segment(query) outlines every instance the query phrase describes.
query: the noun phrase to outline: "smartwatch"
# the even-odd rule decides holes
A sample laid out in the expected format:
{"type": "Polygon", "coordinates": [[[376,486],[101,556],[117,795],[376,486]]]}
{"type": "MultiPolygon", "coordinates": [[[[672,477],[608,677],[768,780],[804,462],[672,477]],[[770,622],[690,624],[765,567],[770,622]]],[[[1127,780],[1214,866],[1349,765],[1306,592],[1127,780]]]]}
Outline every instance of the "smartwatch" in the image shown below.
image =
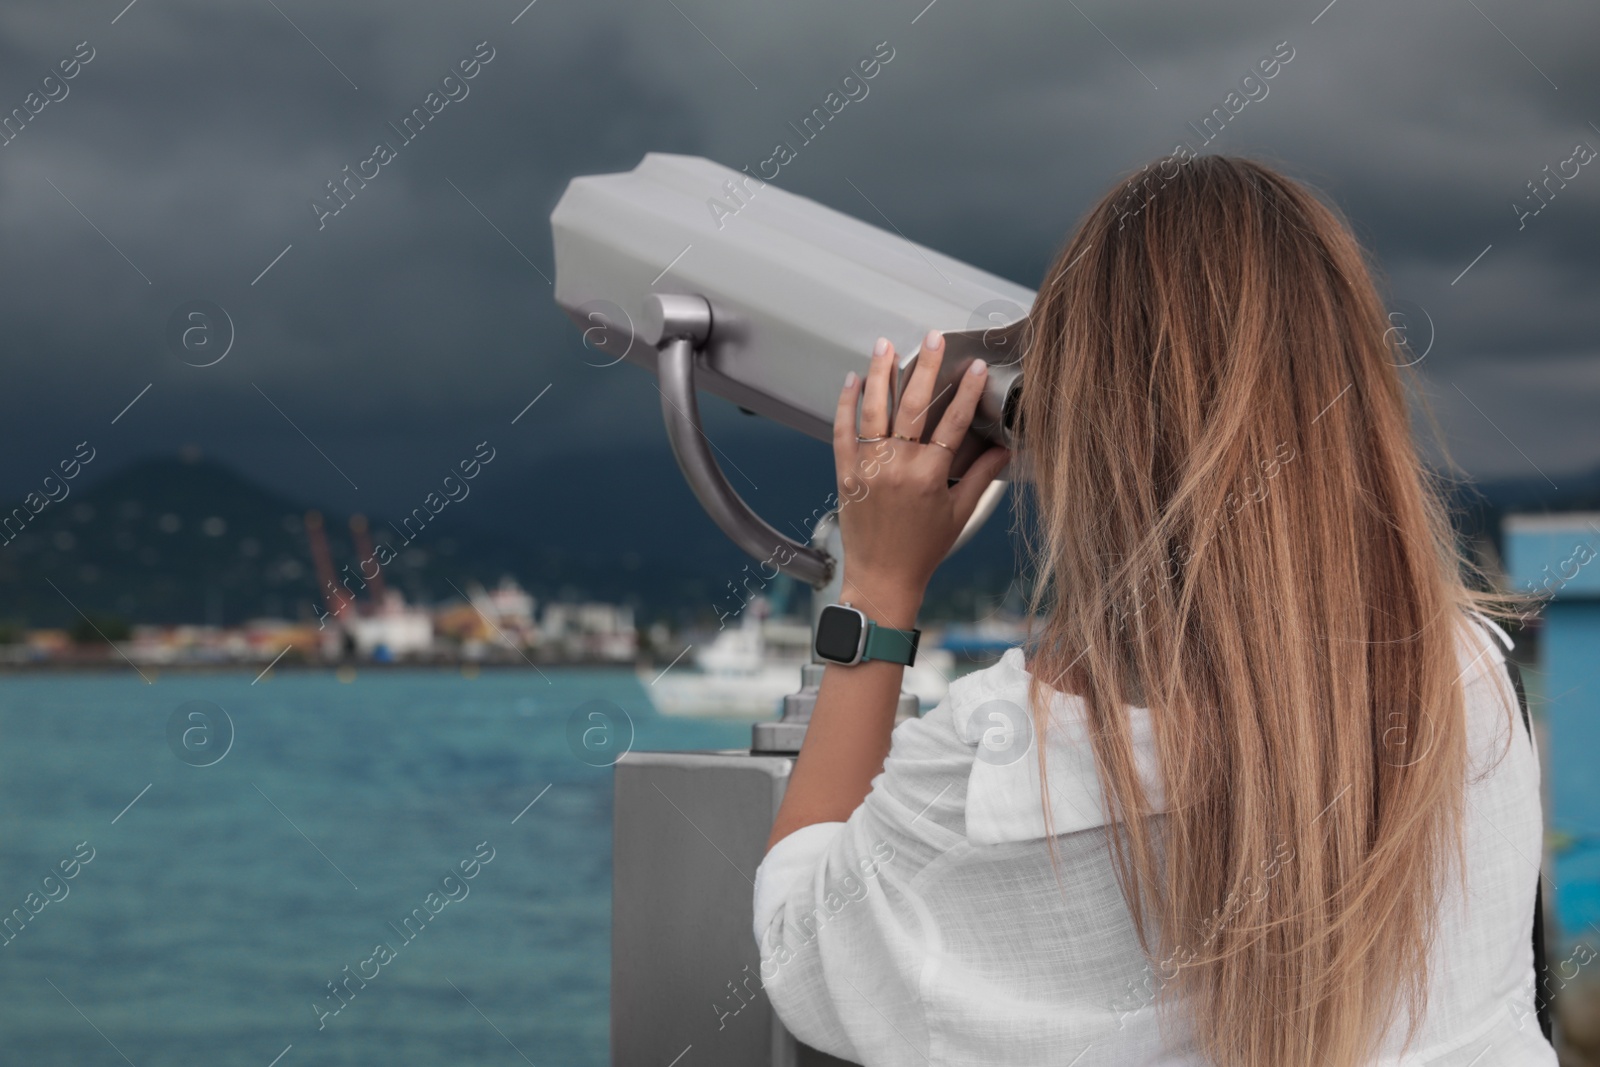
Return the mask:
{"type": "Polygon", "coordinates": [[[881,660],[909,666],[914,664],[920,633],[918,629],[901,630],[877,625],[860,610],[845,602],[825,606],[819,615],[813,647],[816,657],[825,662],[851,666],[869,660],[881,660]]]}

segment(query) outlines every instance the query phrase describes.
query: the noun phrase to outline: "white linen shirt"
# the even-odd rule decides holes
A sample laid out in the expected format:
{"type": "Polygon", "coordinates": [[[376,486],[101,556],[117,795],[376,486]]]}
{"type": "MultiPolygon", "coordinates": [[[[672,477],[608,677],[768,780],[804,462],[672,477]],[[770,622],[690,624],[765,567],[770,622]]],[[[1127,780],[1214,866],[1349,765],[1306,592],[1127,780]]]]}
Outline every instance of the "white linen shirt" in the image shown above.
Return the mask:
{"type": "MultiPolygon", "coordinates": [[[[945,700],[922,717],[897,725],[883,770],[848,821],[813,824],[786,836],[768,852],[754,879],[754,932],[762,955],[761,978],[778,1015],[799,1041],[843,1059],[864,1065],[1200,1065],[1186,1032],[1162,1036],[1157,1026],[1152,979],[1111,865],[1094,761],[1079,697],[1056,693],[1047,750],[1061,883],[1059,889],[1047,850],[1032,729],[1014,710],[1027,707],[1023,650],[1012,648],[996,664],[953,681],[945,700]]],[[[1499,644],[1481,626],[1464,626],[1460,650],[1471,756],[1465,807],[1466,891],[1449,882],[1432,951],[1428,1011],[1409,1050],[1399,1056],[1402,1033],[1391,1031],[1376,1064],[1466,1067],[1492,1048],[1481,1067],[1553,1067],[1558,1060],[1536,1023],[1530,936],[1542,842],[1539,763],[1516,708],[1499,644]]],[[[1157,800],[1160,790],[1147,709],[1131,708],[1139,765],[1157,800]]]]}

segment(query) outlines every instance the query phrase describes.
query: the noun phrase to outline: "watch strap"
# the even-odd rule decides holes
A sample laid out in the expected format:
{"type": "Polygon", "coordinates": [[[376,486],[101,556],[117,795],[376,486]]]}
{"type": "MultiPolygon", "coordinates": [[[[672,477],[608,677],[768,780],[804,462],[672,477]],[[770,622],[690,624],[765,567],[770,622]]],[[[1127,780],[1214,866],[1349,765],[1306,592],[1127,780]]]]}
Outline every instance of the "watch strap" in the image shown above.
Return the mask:
{"type": "Polygon", "coordinates": [[[920,629],[903,630],[882,626],[869,621],[867,625],[867,634],[862,659],[887,661],[909,666],[914,664],[920,635],[920,629]]]}

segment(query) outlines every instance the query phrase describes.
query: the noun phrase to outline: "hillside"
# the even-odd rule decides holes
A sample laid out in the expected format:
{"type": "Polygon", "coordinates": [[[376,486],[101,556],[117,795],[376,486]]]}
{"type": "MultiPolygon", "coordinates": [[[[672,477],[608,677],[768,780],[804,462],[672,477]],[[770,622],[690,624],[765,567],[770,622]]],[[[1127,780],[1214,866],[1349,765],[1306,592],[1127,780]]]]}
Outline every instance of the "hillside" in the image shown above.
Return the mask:
{"type": "MultiPolygon", "coordinates": [[[[310,503],[285,498],[221,464],[193,457],[148,459],[109,473],[41,511],[20,536],[0,547],[0,623],[65,626],[79,619],[66,597],[83,610],[138,622],[235,624],[253,617],[311,618],[318,600],[304,518],[310,503]]],[[[781,580],[761,590],[756,569],[699,511],[668,454],[658,452],[590,457],[583,474],[590,484],[619,486],[576,515],[534,492],[487,494],[459,517],[448,508],[407,546],[384,514],[369,516],[375,538],[398,548],[398,557],[384,569],[386,579],[415,603],[446,601],[473,581],[489,584],[512,575],[541,600],[594,598],[634,605],[642,617],[706,622],[739,604],[737,589],[755,588],[781,599],[796,593],[781,580]]],[[[1501,517],[1512,511],[1600,508],[1600,470],[1581,477],[1566,476],[1557,492],[1540,478],[1501,481],[1457,490],[1453,508],[1462,533],[1497,540],[1501,517]]],[[[927,602],[928,616],[970,617],[975,598],[995,598],[1015,572],[1006,514],[1001,514],[937,576],[927,602]]],[[[762,479],[761,506],[774,525],[794,531],[826,493],[817,478],[781,470],[762,479]]],[[[325,513],[335,568],[356,563],[347,514],[325,513]]],[[[549,468],[512,474],[509,484],[539,485],[549,468]]]]}
{"type": "MultiPolygon", "coordinates": [[[[138,622],[205,622],[231,625],[258,616],[310,618],[318,597],[305,520],[308,504],[277,495],[219,464],[205,460],[153,459],[126,467],[44,509],[18,538],[0,548],[0,618],[35,625],[66,625],[78,618],[66,598],[88,613],[107,613],[138,622]]],[[[383,570],[387,580],[413,600],[430,601],[455,595],[449,583],[494,582],[504,573],[522,577],[538,569],[530,556],[441,517],[383,570]]],[[[346,515],[329,513],[324,517],[336,568],[357,562],[346,515]]],[[[375,540],[397,546],[404,542],[381,515],[370,518],[375,540]]]]}

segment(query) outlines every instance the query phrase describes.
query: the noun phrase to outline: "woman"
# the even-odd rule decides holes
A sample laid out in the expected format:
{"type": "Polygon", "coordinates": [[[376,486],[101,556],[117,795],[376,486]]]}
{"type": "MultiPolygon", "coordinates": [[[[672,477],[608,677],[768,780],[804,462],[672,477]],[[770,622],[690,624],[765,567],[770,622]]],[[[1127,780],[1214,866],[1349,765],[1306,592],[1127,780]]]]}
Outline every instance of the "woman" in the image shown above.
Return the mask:
{"type": "MultiPolygon", "coordinates": [[[[1029,315],[1019,450],[1031,476],[1034,635],[991,667],[954,681],[945,703],[891,731],[902,667],[882,660],[829,668],[755,885],[755,929],[773,1007],[800,1041],[857,1064],[1213,1064],[1259,1066],[1436,1063],[1549,1066],[1557,1061],[1534,1016],[1533,918],[1542,833],[1537,757],[1516,710],[1498,629],[1481,617],[1443,510],[1411,440],[1399,345],[1357,244],[1339,218],[1301,186],[1256,163],[1216,156],[1162,161],[1136,189],[1103,198],[1064,247],[1029,315]]],[[[898,356],[881,340],[864,382],[845,381],[833,436],[843,507],[844,599],[885,628],[913,627],[927,581],[1009,453],[995,447],[949,488],[950,451],[969,426],[986,370],[976,362],[937,427],[923,424],[943,346],[931,333],[891,420],[887,396],[898,356]],[[895,447],[858,492],[848,493],[882,439],[895,447]]]]}

